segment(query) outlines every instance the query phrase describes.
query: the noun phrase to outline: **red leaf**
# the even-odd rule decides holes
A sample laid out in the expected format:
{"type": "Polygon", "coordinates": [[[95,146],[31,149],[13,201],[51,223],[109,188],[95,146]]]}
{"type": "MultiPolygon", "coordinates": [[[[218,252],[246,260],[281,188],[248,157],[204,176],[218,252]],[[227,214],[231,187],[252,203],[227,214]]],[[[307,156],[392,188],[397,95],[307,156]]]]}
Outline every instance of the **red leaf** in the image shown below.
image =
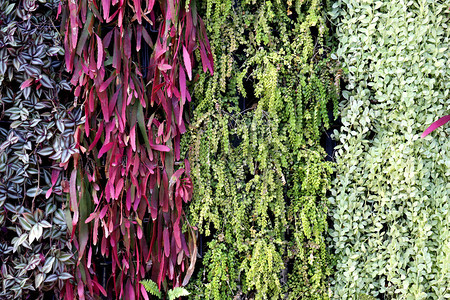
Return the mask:
{"type": "Polygon", "coordinates": [[[88,150],[89,151],[91,151],[95,146],[100,138],[102,133],[103,133],[103,122],[100,122],[100,124],[95,137],[94,140],[90,146],[88,150]]]}
{"type": "Polygon", "coordinates": [[[170,152],[170,148],[168,146],[164,145],[151,145],[151,148],[158,151],[163,152],[170,152]]]}
{"type": "Polygon", "coordinates": [[[97,69],[99,70],[101,67],[103,63],[103,52],[104,50],[102,41],[100,37],[96,34],[95,34],[97,42],[97,69]]]}
{"type": "MultiPolygon", "coordinates": [[[[75,227],[78,222],[78,205],[77,201],[76,184],[76,175],[77,169],[73,169],[71,174],[70,181],[70,189],[69,187],[70,193],[70,197],[71,209],[74,213],[72,221],[72,226],[75,227]]],[[[75,228],[72,229],[75,230],[75,228]]]]}
{"type": "Polygon", "coordinates": [[[142,295],[144,299],[145,300],[149,300],[147,292],[145,289],[145,288],[141,283],[140,285],[140,290],[142,295]]]}
{"type": "Polygon", "coordinates": [[[103,12],[103,17],[105,20],[109,18],[110,4],[111,0],[102,0],[103,12]]]}
{"type": "Polygon", "coordinates": [[[141,0],[133,0],[135,8],[136,16],[139,24],[143,23],[142,22],[141,5],[141,0]]]}
{"type": "Polygon", "coordinates": [[[421,138],[423,138],[425,137],[436,129],[450,121],[450,115],[447,115],[439,119],[433,123],[422,133],[421,138]]]}
{"type": "Polygon", "coordinates": [[[159,64],[158,67],[159,70],[162,71],[166,71],[172,69],[172,66],[168,64],[159,64]]]}
{"type": "Polygon", "coordinates": [[[184,65],[185,65],[189,80],[192,80],[192,66],[190,56],[185,46],[183,44],[183,53],[184,65]]]}
{"type": "Polygon", "coordinates": [[[110,83],[114,80],[116,76],[114,74],[112,75],[105,81],[101,84],[98,91],[101,92],[105,91],[108,87],[110,83]]]}
{"type": "Polygon", "coordinates": [[[92,281],[96,288],[101,292],[103,296],[107,297],[107,294],[104,288],[95,280],[92,281]]]}
{"type": "Polygon", "coordinates": [[[133,152],[137,151],[136,150],[136,125],[133,125],[133,126],[130,131],[130,141],[133,152]]]}
{"type": "Polygon", "coordinates": [[[184,105],[184,104],[186,100],[186,79],[184,70],[182,66],[180,65],[179,75],[179,79],[181,98],[181,104],[179,105],[184,105]]]}
{"type": "MultiPolygon", "coordinates": [[[[124,53],[125,55],[128,59],[131,58],[131,43],[132,33],[131,28],[128,28],[124,34],[124,43],[123,48],[124,46],[124,53]]],[[[134,0],[136,1],[140,3],[140,0],[134,0]]]]}
{"type": "Polygon", "coordinates": [[[107,152],[111,149],[114,143],[113,142],[109,142],[111,143],[104,144],[100,150],[98,156],[98,158],[101,158],[102,155],[107,152]]]}
{"type": "Polygon", "coordinates": [[[32,82],[33,84],[34,78],[30,78],[26,80],[21,84],[20,89],[22,90],[26,88],[27,87],[31,86],[32,82]]]}
{"type": "Polygon", "coordinates": [[[169,233],[168,228],[165,228],[163,232],[164,248],[164,253],[166,257],[169,257],[170,253],[170,244],[169,233]]]}

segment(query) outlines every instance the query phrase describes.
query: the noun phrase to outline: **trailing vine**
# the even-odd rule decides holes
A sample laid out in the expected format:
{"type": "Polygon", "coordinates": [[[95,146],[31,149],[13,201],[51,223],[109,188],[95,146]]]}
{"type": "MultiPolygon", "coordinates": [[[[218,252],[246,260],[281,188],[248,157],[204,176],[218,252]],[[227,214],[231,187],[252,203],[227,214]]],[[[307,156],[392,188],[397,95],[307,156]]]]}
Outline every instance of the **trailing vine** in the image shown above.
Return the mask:
{"type": "Polygon", "coordinates": [[[327,201],[325,195],[330,183],[332,163],[325,161],[326,154],[319,142],[323,129],[329,126],[328,110],[336,107],[340,72],[337,65],[327,58],[330,51],[326,42],[328,30],[321,1],[297,2],[263,1],[212,1],[206,1],[198,10],[204,13],[216,68],[213,77],[201,74],[193,92],[194,117],[183,145],[188,150],[194,186],[193,200],[189,206],[190,219],[209,240],[203,260],[203,267],[190,290],[198,292],[191,297],[199,299],[242,299],[253,296],[257,299],[306,298],[327,299],[329,291],[327,277],[331,271],[330,260],[324,239],[327,228],[327,201]]]}

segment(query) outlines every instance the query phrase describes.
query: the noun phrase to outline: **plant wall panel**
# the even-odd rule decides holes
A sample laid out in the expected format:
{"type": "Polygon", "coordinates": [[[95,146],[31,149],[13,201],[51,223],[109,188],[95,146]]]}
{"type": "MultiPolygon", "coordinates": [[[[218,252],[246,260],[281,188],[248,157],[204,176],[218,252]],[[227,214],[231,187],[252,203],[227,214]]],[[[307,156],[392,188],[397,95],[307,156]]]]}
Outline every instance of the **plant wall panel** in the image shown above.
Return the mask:
{"type": "Polygon", "coordinates": [[[450,58],[449,1],[340,1],[333,3],[332,19],[337,25],[337,37],[340,43],[337,53],[348,71],[348,84],[340,110],[343,126],[334,136],[341,144],[336,154],[337,174],[333,184],[331,201],[332,205],[331,215],[333,226],[330,230],[330,243],[336,252],[337,266],[332,285],[334,299],[357,299],[363,295],[384,299],[442,299],[450,297],[450,212],[449,208],[450,186],[450,158],[449,127],[444,125],[425,138],[420,138],[421,133],[434,121],[450,113],[449,83],[450,79],[450,58]]]}
{"type": "Polygon", "coordinates": [[[325,244],[328,204],[325,195],[331,179],[332,163],[325,160],[326,154],[320,143],[320,137],[330,121],[328,113],[336,103],[340,72],[337,65],[330,59],[329,31],[323,1],[205,1],[197,8],[204,16],[215,64],[214,76],[202,74],[193,86],[194,117],[184,140],[184,146],[189,155],[194,186],[193,197],[188,210],[192,226],[196,224],[208,243],[201,250],[203,257],[197,278],[189,287],[194,299],[299,299],[327,299],[329,294],[328,276],[331,270],[331,261],[325,244]]]}
{"type": "Polygon", "coordinates": [[[74,139],[75,128],[82,123],[82,115],[79,109],[73,107],[73,98],[69,95],[70,88],[62,63],[64,51],[62,44],[62,38],[54,24],[59,1],[0,1],[0,271],[0,299],[42,299],[45,293],[59,295],[65,282],[72,278],[71,269],[75,262],[73,250],[70,246],[64,210],[65,200],[63,189],[64,178],[63,174],[64,166],[72,154],[77,152],[74,139]]]}

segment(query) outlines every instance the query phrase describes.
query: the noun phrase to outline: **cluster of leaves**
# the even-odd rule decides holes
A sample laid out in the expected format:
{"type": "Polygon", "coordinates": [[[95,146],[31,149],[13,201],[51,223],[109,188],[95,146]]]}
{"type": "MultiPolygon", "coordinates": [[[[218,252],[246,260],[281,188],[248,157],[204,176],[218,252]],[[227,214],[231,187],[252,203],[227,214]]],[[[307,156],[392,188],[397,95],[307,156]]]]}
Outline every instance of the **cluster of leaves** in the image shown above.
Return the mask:
{"type": "Polygon", "coordinates": [[[46,291],[60,292],[65,281],[73,276],[67,272],[74,263],[73,254],[68,243],[67,230],[64,209],[62,166],[76,150],[73,136],[77,125],[82,123],[81,111],[70,107],[71,99],[68,95],[69,85],[64,78],[60,62],[64,54],[58,30],[53,25],[58,1],[46,0],[9,1],[1,0],[0,5],[0,202],[0,299],[41,299],[46,291]]]}
{"type": "Polygon", "coordinates": [[[78,267],[75,272],[77,288],[67,285],[66,291],[69,298],[77,291],[78,297],[83,300],[86,295],[107,294],[96,278],[92,255],[96,253],[112,259],[112,274],[107,286],[107,291],[114,291],[116,299],[136,299],[149,297],[140,282],[151,271],[151,279],[167,289],[170,284],[176,287],[187,284],[193,272],[197,254],[195,231],[187,223],[182,233],[185,220],[182,204],[191,200],[192,188],[189,163],[183,159],[180,150],[181,135],[186,131],[185,123],[191,98],[186,82],[193,79],[194,52],[197,48],[205,71],[213,72],[212,55],[203,22],[197,13],[195,2],[169,0],[165,1],[115,0],[71,0],[65,2],[62,12],[61,30],[65,33],[66,69],[74,75],[70,81],[75,88],[74,92],[85,111],[85,124],[76,133],[76,145],[80,152],[74,155],[70,181],[71,230],[78,253],[78,267]]]}
{"type": "Polygon", "coordinates": [[[349,82],[341,110],[343,128],[334,134],[341,144],[337,152],[337,177],[333,185],[331,201],[334,227],[330,229],[330,241],[337,254],[337,267],[333,282],[333,294],[335,299],[354,299],[355,295],[362,294],[380,299],[444,299],[450,297],[450,205],[450,158],[449,127],[444,125],[422,140],[418,137],[436,117],[449,114],[450,50],[450,14],[448,1],[374,1],[340,0],[335,2],[331,14],[334,22],[338,24],[337,33],[340,44],[337,54],[349,72],[349,82]]]}
{"type": "Polygon", "coordinates": [[[199,299],[261,299],[300,298],[323,299],[328,297],[329,290],[327,277],[330,273],[330,259],[325,245],[327,209],[326,189],[330,186],[332,163],[325,161],[326,154],[320,143],[321,131],[329,126],[328,111],[336,106],[340,73],[338,66],[326,57],[330,51],[326,46],[328,31],[322,1],[256,1],[208,0],[198,9],[205,13],[205,22],[211,42],[216,69],[213,78],[202,74],[193,92],[194,118],[184,144],[188,148],[194,185],[193,201],[189,205],[189,218],[210,241],[206,247],[202,268],[190,289],[196,293],[190,296],[199,299]]]}
{"type": "MultiPolygon", "coordinates": [[[[162,294],[158,287],[157,283],[151,280],[146,279],[141,281],[140,282],[148,293],[155,296],[161,300],[162,294]]],[[[167,296],[168,300],[174,300],[179,298],[183,296],[186,296],[190,294],[185,288],[180,287],[176,287],[173,289],[169,289],[167,293],[167,296]]]]}

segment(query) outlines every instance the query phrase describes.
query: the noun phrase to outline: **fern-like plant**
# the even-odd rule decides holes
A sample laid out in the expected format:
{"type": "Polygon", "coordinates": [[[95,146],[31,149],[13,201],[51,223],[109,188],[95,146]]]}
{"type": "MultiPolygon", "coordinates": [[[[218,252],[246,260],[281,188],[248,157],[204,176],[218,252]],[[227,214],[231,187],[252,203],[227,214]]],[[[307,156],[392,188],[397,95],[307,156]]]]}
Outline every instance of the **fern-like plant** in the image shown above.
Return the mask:
{"type": "MultiPolygon", "coordinates": [[[[158,289],[158,285],[154,281],[147,279],[139,282],[144,286],[144,287],[147,292],[152,295],[156,296],[160,299],[162,298],[162,294],[160,290],[158,289]]],[[[183,296],[186,296],[190,294],[185,288],[180,287],[176,287],[176,288],[168,290],[167,295],[168,300],[173,300],[183,296]]]]}

